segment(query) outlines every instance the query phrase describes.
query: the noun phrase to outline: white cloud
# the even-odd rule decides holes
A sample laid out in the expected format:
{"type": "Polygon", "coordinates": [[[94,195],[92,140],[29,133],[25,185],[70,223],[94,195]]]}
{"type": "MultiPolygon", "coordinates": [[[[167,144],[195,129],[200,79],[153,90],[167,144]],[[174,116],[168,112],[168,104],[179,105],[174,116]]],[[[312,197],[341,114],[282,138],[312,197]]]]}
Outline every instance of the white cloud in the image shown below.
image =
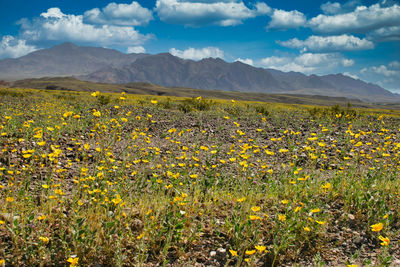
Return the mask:
{"type": "Polygon", "coordinates": [[[291,58],[289,57],[284,57],[270,56],[272,57],[267,57],[262,59],[260,63],[264,66],[267,67],[271,68],[275,68],[276,66],[288,64],[291,60],[291,58]]]}
{"type": "Polygon", "coordinates": [[[27,54],[36,50],[38,49],[35,46],[27,45],[25,40],[23,40],[17,39],[12,36],[7,35],[3,37],[0,43],[0,59],[3,58],[14,58],[26,55],[27,54]]]}
{"type": "Polygon", "coordinates": [[[374,66],[363,68],[360,72],[360,77],[365,80],[376,83],[383,87],[392,91],[396,91],[400,93],[400,61],[393,61],[385,65],[374,66]]]}
{"type": "Polygon", "coordinates": [[[325,14],[332,15],[346,13],[353,11],[360,3],[360,1],[358,0],[352,0],[342,4],[338,2],[327,2],[321,5],[321,9],[325,14]]]}
{"type": "Polygon", "coordinates": [[[169,51],[172,55],[177,56],[184,59],[200,60],[204,58],[224,58],[224,52],[218,48],[214,47],[207,47],[199,49],[191,48],[191,47],[185,50],[180,50],[173,48],[172,47],[169,51]]]}
{"type": "Polygon", "coordinates": [[[340,54],[336,53],[306,53],[293,57],[287,56],[283,57],[279,57],[275,56],[264,58],[258,64],[266,68],[271,68],[287,72],[290,71],[300,72],[310,74],[310,73],[321,74],[327,73],[333,70],[334,68],[339,66],[346,67],[353,65],[355,61],[348,59],[344,58],[340,54]]]}
{"type": "Polygon", "coordinates": [[[391,62],[390,62],[388,66],[390,67],[388,68],[396,69],[400,69],[400,62],[398,61],[393,61],[391,62]]]}
{"type": "Polygon", "coordinates": [[[20,22],[21,26],[21,36],[22,38],[31,42],[56,41],[67,41],[106,46],[117,45],[121,46],[128,45],[139,45],[143,43],[151,37],[151,35],[145,35],[141,34],[132,27],[107,25],[97,26],[83,23],[83,15],[70,15],[62,13],[59,8],[51,8],[46,12],[41,14],[39,18],[36,18],[31,21],[25,19],[20,22]]]}
{"type": "Polygon", "coordinates": [[[400,71],[394,70],[384,65],[379,65],[381,66],[374,66],[367,68],[363,68],[360,72],[364,74],[370,72],[388,77],[395,76],[400,76],[400,71]]]}
{"type": "Polygon", "coordinates": [[[127,53],[145,53],[146,51],[144,47],[142,46],[136,46],[132,47],[128,47],[127,49],[127,53]]]}
{"type": "Polygon", "coordinates": [[[258,3],[251,9],[246,6],[242,1],[194,1],[196,2],[180,0],[157,0],[155,10],[162,21],[173,24],[180,24],[194,27],[206,25],[232,26],[240,24],[246,19],[253,18],[257,16],[267,14],[271,9],[264,3],[258,3]]]}
{"type": "Polygon", "coordinates": [[[350,35],[342,34],[344,35],[332,36],[311,36],[305,40],[300,40],[296,38],[291,39],[287,41],[277,41],[281,45],[290,48],[295,48],[304,51],[316,51],[320,52],[335,51],[353,51],[360,50],[373,49],[374,47],[373,42],[350,35]]]}
{"type": "Polygon", "coordinates": [[[349,67],[353,65],[354,65],[355,61],[354,63],[354,60],[343,58],[340,62],[341,65],[345,67],[349,67]]]}
{"type": "Polygon", "coordinates": [[[397,3],[391,6],[382,6],[378,3],[368,7],[364,6],[359,6],[352,12],[334,15],[323,15],[321,14],[311,19],[308,24],[314,31],[326,33],[334,33],[367,32],[377,29],[390,26],[398,26],[400,23],[400,7],[397,3]]]}
{"type": "Polygon", "coordinates": [[[400,39],[400,26],[392,26],[388,27],[384,27],[373,31],[367,34],[367,38],[372,40],[379,41],[399,41],[400,39]]]}
{"type": "Polygon", "coordinates": [[[66,15],[64,14],[63,14],[59,8],[53,7],[55,8],[50,8],[45,12],[41,13],[40,16],[46,18],[46,19],[51,18],[61,18],[66,15]]]}
{"type": "Polygon", "coordinates": [[[267,27],[266,28],[268,29],[280,29],[297,28],[305,25],[306,21],[306,18],[304,14],[296,10],[291,11],[287,11],[275,9],[272,14],[271,16],[271,20],[267,27]]]}
{"type": "Polygon", "coordinates": [[[134,1],[130,4],[117,4],[113,2],[109,4],[101,10],[97,8],[92,9],[85,12],[83,18],[83,23],[94,24],[114,25],[125,26],[130,26],[145,25],[149,23],[149,21],[153,19],[152,12],[148,9],[143,7],[137,2],[134,1]]]}
{"type": "Polygon", "coordinates": [[[340,13],[341,8],[341,4],[337,2],[332,2],[334,3],[328,2],[321,5],[321,10],[326,14],[335,14],[340,13]]]}
{"type": "Polygon", "coordinates": [[[248,58],[245,59],[237,58],[235,61],[241,62],[252,66],[254,65],[254,63],[252,59],[248,58]]]}

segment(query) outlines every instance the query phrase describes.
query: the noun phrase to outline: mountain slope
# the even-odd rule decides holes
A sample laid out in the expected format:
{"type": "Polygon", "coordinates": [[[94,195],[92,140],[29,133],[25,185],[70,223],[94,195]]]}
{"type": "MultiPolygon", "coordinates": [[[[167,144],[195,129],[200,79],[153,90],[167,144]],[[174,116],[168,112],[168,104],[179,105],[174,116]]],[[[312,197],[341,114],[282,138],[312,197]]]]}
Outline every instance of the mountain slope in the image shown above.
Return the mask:
{"type": "Polygon", "coordinates": [[[279,92],[283,91],[279,84],[272,76],[269,72],[261,68],[255,68],[239,62],[232,63],[228,63],[220,59],[209,58],[198,61],[184,60],[166,53],[149,56],[137,60],[131,64],[118,68],[109,67],[85,76],[79,77],[84,80],[97,82],[114,83],[143,82],[149,82],[166,86],[175,86],[188,87],[202,89],[215,89],[231,91],[245,91],[260,92],[264,91],[273,92],[279,92]]]}
{"type": "Polygon", "coordinates": [[[0,60],[0,79],[12,79],[36,77],[49,76],[64,76],[88,74],[106,66],[121,66],[132,62],[139,58],[147,55],[145,54],[125,54],[116,50],[103,48],[91,47],[80,47],[70,43],[66,43],[47,49],[38,50],[22,57],[14,59],[8,59],[0,60]]]}
{"type": "Polygon", "coordinates": [[[39,50],[19,58],[0,60],[0,80],[13,80],[29,78],[64,76],[73,76],[84,80],[96,82],[111,83],[149,82],[163,86],[221,90],[230,91],[290,94],[321,95],[326,96],[354,98],[371,102],[400,102],[400,96],[392,93],[376,85],[357,80],[341,74],[320,76],[316,75],[307,75],[296,72],[284,72],[272,69],[257,68],[240,62],[228,63],[221,59],[209,58],[198,61],[186,60],[174,56],[168,53],[164,53],[156,55],[142,54],[125,54],[112,49],[89,47],[80,47],[70,43],[66,43],[47,49],[39,50]]]}
{"type": "Polygon", "coordinates": [[[344,93],[350,96],[364,95],[367,94],[370,98],[377,97],[398,97],[398,95],[384,89],[377,85],[371,83],[367,83],[361,80],[352,78],[341,74],[329,75],[321,76],[322,79],[335,85],[339,92],[344,93]]]}
{"type": "Polygon", "coordinates": [[[198,61],[186,60],[165,53],[156,55],[151,55],[141,58],[130,64],[120,67],[107,67],[87,75],[77,76],[81,79],[94,82],[113,83],[148,82],[171,87],[176,86],[193,88],[248,92],[300,94],[355,98],[365,101],[374,102],[396,101],[400,102],[400,97],[376,85],[357,80],[341,74],[320,76],[314,75],[307,75],[296,72],[284,72],[272,69],[256,68],[240,62],[229,63],[219,59],[209,58],[198,61]]]}

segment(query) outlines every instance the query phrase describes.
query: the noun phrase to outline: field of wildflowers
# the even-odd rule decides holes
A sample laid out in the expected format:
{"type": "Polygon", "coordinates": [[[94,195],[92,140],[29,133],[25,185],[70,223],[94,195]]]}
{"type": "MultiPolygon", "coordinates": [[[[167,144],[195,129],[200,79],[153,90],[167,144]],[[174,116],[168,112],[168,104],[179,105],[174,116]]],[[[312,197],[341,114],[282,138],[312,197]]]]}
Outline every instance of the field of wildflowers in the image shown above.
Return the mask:
{"type": "Polygon", "coordinates": [[[232,101],[132,95],[16,89],[1,88],[0,96],[0,264],[15,266],[51,265],[84,266],[97,264],[112,266],[151,266],[155,265],[190,266],[283,266],[325,266],[386,266],[399,263],[400,251],[400,111],[368,110],[334,107],[317,107],[232,101]]]}

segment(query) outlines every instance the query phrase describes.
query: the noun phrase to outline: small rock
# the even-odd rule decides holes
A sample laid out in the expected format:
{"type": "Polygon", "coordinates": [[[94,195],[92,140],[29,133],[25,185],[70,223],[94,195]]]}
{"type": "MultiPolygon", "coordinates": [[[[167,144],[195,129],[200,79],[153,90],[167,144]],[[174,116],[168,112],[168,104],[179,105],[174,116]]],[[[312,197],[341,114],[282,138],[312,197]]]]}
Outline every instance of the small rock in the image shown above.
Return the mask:
{"type": "Polygon", "coordinates": [[[358,236],[353,239],[353,243],[357,245],[361,244],[363,240],[362,237],[358,236]]]}
{"type": "Polygon", "coordinates": [[[220,249],[217,249],[217,252],[220,254],[225,254],[226,253],[226,249],[222,248],[218,248],[220,249]]]}
{"type": "Polygon", "coordinates": [[[351,214],[348,214],[348,218],[351,220],[354,220],[355,218],[355,216],[351,214]]]}
{"type": "Polygon", "coordinates": [[[394,260],[392,263],[392,266],[400,266],[400,259],[396,259],[398,260],[394,260]]]}
{"type": "Polygon", "coordinates": [[[210,257],[215,257],[217,253],[216,251],[211,251],[210,253],[210,257]]]}

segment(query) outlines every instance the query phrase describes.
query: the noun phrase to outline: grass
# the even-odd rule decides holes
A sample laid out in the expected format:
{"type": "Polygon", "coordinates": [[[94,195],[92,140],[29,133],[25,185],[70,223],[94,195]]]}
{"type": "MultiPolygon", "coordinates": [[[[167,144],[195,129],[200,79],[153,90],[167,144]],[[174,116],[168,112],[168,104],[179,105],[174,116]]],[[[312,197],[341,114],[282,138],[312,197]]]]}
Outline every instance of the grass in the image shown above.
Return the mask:
{"type": "Polygon", "coordinates": [[[96,83],[78,80],[70,77],[47,77],[49,78],[28,79],[17,81],[12,83],[12,87],[17,88],[55,89],[67,91],[99,91],[105,93],[120,92],[126,92],[130,94],[153,95],[184,97],[196,97],[201,96],[208,99],[232,99],[244,101],[254,101],[274,103],[300,104],[311,105],[322,105],[329,106],[337,104],[345,107],[350,101],[353,107],[395,109],[400,109],[400,105],[395,103],[375,103],[373,104],[360,101],[356,99],[350,99],[343,97],[332,97],[316,95],[271,94],[259,93],[210,90],[203,90],[190,88],[174,87],[165,87],[149,83],[141,82],[125,84],[110,84],[96,83]]]}
{"type": "Polygon", "coordinates": [[[321,265],[369,265],[388,266],[400,257],[399,253],[400,131],[399,112],[393,111],[334,106],[326,107],[197,98],[188,98],[48,90],[0,89],[0,198],[3,204],[0,208],[0,260],[7,265],[69,265],[73,266],[94,264],[118,266],[145,265],[232,265],[236,266],[321,265]]]}

